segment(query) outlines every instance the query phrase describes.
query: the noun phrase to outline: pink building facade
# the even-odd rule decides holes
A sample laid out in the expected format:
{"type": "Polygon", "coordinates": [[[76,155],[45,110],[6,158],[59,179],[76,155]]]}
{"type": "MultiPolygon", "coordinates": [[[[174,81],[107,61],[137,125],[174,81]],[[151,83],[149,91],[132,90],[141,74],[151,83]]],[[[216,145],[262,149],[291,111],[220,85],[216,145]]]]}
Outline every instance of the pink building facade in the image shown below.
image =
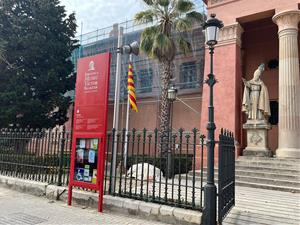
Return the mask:
{"type": "MultiPolygon", "coordinates": [[[[241,111],[243,88],[242,78],[251,79],[256,68],[262,63],[266,64],[266,69],[261,78],[268,88],[271,102],[273,124],[272,129],[268,132],[269,148],[276,157],[300,158],[300,106],[299,43],[300,0],[270,0],[266,1],[256,0],[206,0],[208,15],[215,13],[218,19],[224,21],[224,28],[221,29],[218,43],[215,49],[214,60],[214,73],[218,82],[214,87],[215,122],[217,127],[216,135],[223,126],[234,132],[237,143],[237,154],[241,156],[246,145],[246,133],[242,126],[246,121],[245,115],[241,111]]],[[[208,94],[208,87],[204,84],[200,126],[202,132],[206,134],[208,94]]],[[[209,74],[209,54],[206,48],[205,59],[205,74],[209,74]]]]}

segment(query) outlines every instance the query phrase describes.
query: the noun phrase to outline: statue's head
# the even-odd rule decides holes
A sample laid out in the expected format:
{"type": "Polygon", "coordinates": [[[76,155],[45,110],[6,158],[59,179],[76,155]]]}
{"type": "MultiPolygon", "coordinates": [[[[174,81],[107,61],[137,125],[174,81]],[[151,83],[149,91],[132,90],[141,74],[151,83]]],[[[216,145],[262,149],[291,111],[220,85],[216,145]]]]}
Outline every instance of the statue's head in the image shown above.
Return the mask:
{"type": "Polygon", "coordinates": [[[261,73],[264,72],[265,68],[265,64],[263,63],[261,63],[258,68],[261,72],[261,73]]]}
{"type": "Polygon", "coordinates": [[[257,81],[259,80],[261,75],[264,71],[265,70],[265,66],[263,62],[262,65],[261,63],[255,72],[254,73],[253,78],[256,82],[257,81]]]}

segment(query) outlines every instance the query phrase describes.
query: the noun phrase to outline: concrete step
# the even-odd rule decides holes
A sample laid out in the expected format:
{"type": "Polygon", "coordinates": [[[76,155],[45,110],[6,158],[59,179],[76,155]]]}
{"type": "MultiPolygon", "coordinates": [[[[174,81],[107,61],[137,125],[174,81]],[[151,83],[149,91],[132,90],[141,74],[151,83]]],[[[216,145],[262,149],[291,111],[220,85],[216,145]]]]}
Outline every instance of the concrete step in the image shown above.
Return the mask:
{"type": "MultiPolygon", "coordinates": [[[[263,173],[270,174],[287,175],[296,176],[300,177],[300,173],[298,170],[292,169],[277,168],[267,167],[246,166],[236,166],[236,174],[240,173],[239,172],[243,173],[244,172],[249,173],[253,172],[254,173],[258,173],[265,174],[263,173]]],[[[195,173],[196,176],[200,176],[201,172],[201,170],[196,170],[195,173]]],[[[207,168],[203,168],[203,172],[206,172],[207,168]]],[[[214,170],[216,174],[218,171],[218,169],[216,168],[214,170]]],[[[188,173],[191,175],[194,173],[191,171],[188,173]]]]}
{"type": "Polygon", "coordinates": [[[243,156],[239,156],[237,160],[238,161],[254,161],[258,162],[256,161],[272,162],[276,163],[281,162],[286,163],[284,162],[290,163],[294,163],[299,164],[300,162],[300,160],[298,159],[282,159],[274,157],[267,158],[263,157],[259,157],[243,156]]]}
{"type": "Polygon", "coordinates": [[[272,172],[267,171],[263,171],[257,170],[258,171],[245,170],[241,170],[237,169],[236,171],[236,175],[245,176],[258,177],[263,178],[278,179],[287,180],[291,180],[300,181],[300,174],[296,173],[288,173],[285,171],[276,172],[270,171],[272,172]]]}
{"type": "MultiPolygon", "coordinates": [[[[236,175],[236,185],[247,187],[262,188],[264,189],[275,190],[293,192],[299,193],[300,191],[300,181],[297,177],[297,179],[291,179],[287,180],[283,179],[276,179],[268,177],[269,178],[258,177],[244,176],[236,175]]],[[[195,179],[196,183],[201,181],[201,177],[196,175],[195,179]]],[[[205,183],[207,178],[207,174],[205,172],[203,175],[203,182],[205,183]]],[[[189,175],[187,179],[191,181],[193,180],[193,176],[189,175]]],[[[215,181],[218,182],[218,176],[219,175],[215,174],[215,181]]],[[[181,177],[181,179],[185,179],[185,177],[181,177]]]]}
{"type": "Polygon", "coordinates": [[[267,161],[251,161],[241,160],[237,160],[235,164],[237,166],[253,166],[268,167],[281,168],[292,169],[300,171],[300,164],[295,162],[291,163],[292,162],[281,161],[283,162],[273,160],[267,161]]]}
{"type": "MultiPolygon", "coordinates": [[[[300,181],[300,174],[298,173],[288,173],[285,171],[281,171],[277,172],[269,171],[251,170],[243,170],[237,169],[235,172],[237,176],[248,176],[261,178],[278,179],[287,180],[291,180],[300,181]]],[[[195,174],[195,176],[201,176],[201,171],[196,171],[195,174]]],[[[206,176],[206,170],[203,171],[203,176],[206,176]]],[[[189,176],[193,176],[193,172],[189,172],[189,176]]],[[[219,172],[215,171],[215,177],[219,174],[217,173],[219,172]]]]}
{"type": "MultiPolygon", "coordinates": [[[[236,185],[248,187],[261,188],[265,189],[276,190],[299,193],[300,191],[300,181],[298,180],[290,180],[267,178],[254,177],[248,176],[244,176],[236,175],[236,185]]],[[[188,175],[188,176],[183,175],[181,176],[181,180],[183,183],[186,178],[190,181],[194,180],[193,179],[193,176],[189,174],[188,175]]],[[[201,181],[201,177],[199,176],[195,176],[195,181],[197,182],[201,181]]],[[[205,184],[206,180],[206,173],[203,173],[203,181],[205,184]]],[[[215,181],[217,184],[218,180],[218,177],[216,173],[215,174],[215,181]]],[[[176,175],[175,178],[178,179],[179,175],[176,175]]]]}
{"type": "Polygon", "coordinates": [[[279,186],[286,186],[300,188],[300,181],[298,180],[293,180],[285,179],[287,180],[282,179],[278,179],[266,178],[258,177],[246,176],[236,175],[236,181],[246,182],[253,183],[265,184],[279,186]]]}
{"type": "MultiPolygon", "coordinates": [[[[238,158],[236,162],[236,173],[235,175],[236,185],[241,186],[283,191],[300,193],[300,161],[295,159],[281,159],[273,158],[251,157],[247,157],[243,156],[238,158]]],[[[201,171],[195,171],[196,181],[198,182],[200,181],[201,171]]],[[[206,174],[207,169],[203,167],[203,181],[206,181],[207,173],[206,174]]],[[[187,180],[193,180],[193,173],[189,172],[187,180]]],[[[217,183],[218,173],[218,169],[216,166],[215,170],[215,177],[217,183]]]]}
{"type": "MultiPolygon", "coordinates": [[[[285,180],[281,179],[281,180],[269,178],[262,178],[258,177],[244,176],[236,175],[235,179],[236,183],[240,182],[245,183],[255,183],[265,185],[284,186],[299,188],[300,188],[300,181],[298,180],[285,180]]],[[[195,179],[196,181],[200,181],[201,179],[200,177],[196,177],[195,179]]],[[[189,174],[188,179],[192,180],[194,176],[190,176],[189,174]]],[[[203,180],[206,181],[206,173],[203,177],[203,180]]],[[[215,177],[216,183],[218,179],[217,175],[216,174],[215,177]]],[[[186,177],[181,177],[184,178],[186,177]]],[[[274,190],[276,190],[275,188],[274,190]]]]}
{"type": "Polygon", "coordinates": [[[256,171],[268,173],[272,172],[273,173],[289,174],[298,175],[300,174],[300,171],[296,168],[275,167],[273,166],[264,166],[246,165],[236,165],[236,170],[251,171],[256,171]]]}
{"type": "Polygon", "coordinates": [[[258,188],[263,189],[274,190],[287,192],[296,193],[300,193],[300,188],[298,187],[290,187],[286,185],[285,186],[275,185],[266,184],[256,183],[246,182],[240,181],[236,181],[236,185],[246,187],[258,188]]]}
{"type": "MultiPolygon", "coordinates": [[[[287,182],[283,181],[275,183],[271,183],[272,182],[272,180],[269,181],[270,183],[266,182],[259,181],[254,179],[254,181],[250,182],[247,178],[247,181],[241,180],[240,178],[236,178],[235,182],[236,186],[248,187],[264,189],[281,191],[295,193],[300,193],[300,187],[299,183],[294,184],[290,187],[290,182],[287,182]]],[[[196,182],[195,186],[201,186],[198,182],[202,181],[200,177],[195,177],[196,182]]],[[[185,183],[186,178],[185,174],[184,176],[181,176],[181,184],[185,183]]],[[[187,178],[190,183],[193,179],[193,176],[188,175],[187,178]]],[[[205,185],[206,181],[206,176],[203,176],[203,186],[205,185]]],[[[217,176],[215,176],[215,181],[217,186],[218,181],[217,176]]],[[[178,179],[178,175],[176,175],[174,179],[178,179]]]]}

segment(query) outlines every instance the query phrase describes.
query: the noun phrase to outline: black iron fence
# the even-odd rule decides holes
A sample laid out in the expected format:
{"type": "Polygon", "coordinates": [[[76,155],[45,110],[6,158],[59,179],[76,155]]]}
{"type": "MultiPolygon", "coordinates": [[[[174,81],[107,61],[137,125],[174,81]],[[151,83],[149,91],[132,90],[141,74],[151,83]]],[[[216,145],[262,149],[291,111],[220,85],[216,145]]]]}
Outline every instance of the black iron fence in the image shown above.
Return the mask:
{"type": "MultiPolygon", "coordinates": [[[[114,131],[108,132],[107,138],[104,187],[105,194],[113,195],[145,201],[152,202],[201,211],[203,206],[203,188],[206,177],[205,161],[206,147],[205,137],[195,129],[190,132],[180,129],[176,132],[173,131],[163,135],[159,130],[149,131],[145,129],[141,131],[133,130],[114,131]]],[[[63,128],[50,130],[16,129],[0,129],[0,174],[25,179],[63,185],[67,185],[69,180],[69,170],[71,150],[71,133],[63,128]]],[[[234,139],[231,133],[222,131],[219,137],[219,171],[218,186],[219,222],[223,219],[234,204],[234,139]]]]}
{"type": "Polygon", "coordinates": [[[0,174],[10,176],[31,180],[57,184],[60,185],[65,185],[68,183],[69,175],[69,169],[71,142],[71,132],[66,132],[64,126],[60,129],[47,130],[31,129],[0,129],[0,174]]]}
{"type": "Polygon", "coordinates": [[[196,173],[196,152],[204,151],[204,137],[195,129],[191,132],[185,132],[182,128],[177,132],[169,132],[166,139],[158,130],[150,131],[145,130],[139,131],[135,130],[128,132],[124,131],[120,132],[113,131],[108,135],[107,142],[105,184],[105,189],[108,194],[151,202],[198,210],[202,210],[202,201],[203,173],[196,173]],[[168,139],[168,143],[162,143],[168,139]]]}
{"type": "Polygon", "coordinates": [[[219,138],[218,164],[218,221],[221,225],[223,220],[229,212],[231,208],[235,205],[235,151],[234,138],[233,133],[222,129],[219,138]]]}

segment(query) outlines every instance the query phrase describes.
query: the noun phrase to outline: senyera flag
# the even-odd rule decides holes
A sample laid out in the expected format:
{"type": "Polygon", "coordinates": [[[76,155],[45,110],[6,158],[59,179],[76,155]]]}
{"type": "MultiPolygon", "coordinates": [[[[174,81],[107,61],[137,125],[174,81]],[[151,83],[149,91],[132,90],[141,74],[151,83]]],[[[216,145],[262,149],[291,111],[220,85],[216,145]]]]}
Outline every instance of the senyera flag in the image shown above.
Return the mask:
{"type": "Polygon", "coordinates": [[[133,111],[138,112],[138,110],[136,100],[135,88],[133,74],[133,67],[131,61],[128,66],[128,95],[130,107],[133,111]]]}

